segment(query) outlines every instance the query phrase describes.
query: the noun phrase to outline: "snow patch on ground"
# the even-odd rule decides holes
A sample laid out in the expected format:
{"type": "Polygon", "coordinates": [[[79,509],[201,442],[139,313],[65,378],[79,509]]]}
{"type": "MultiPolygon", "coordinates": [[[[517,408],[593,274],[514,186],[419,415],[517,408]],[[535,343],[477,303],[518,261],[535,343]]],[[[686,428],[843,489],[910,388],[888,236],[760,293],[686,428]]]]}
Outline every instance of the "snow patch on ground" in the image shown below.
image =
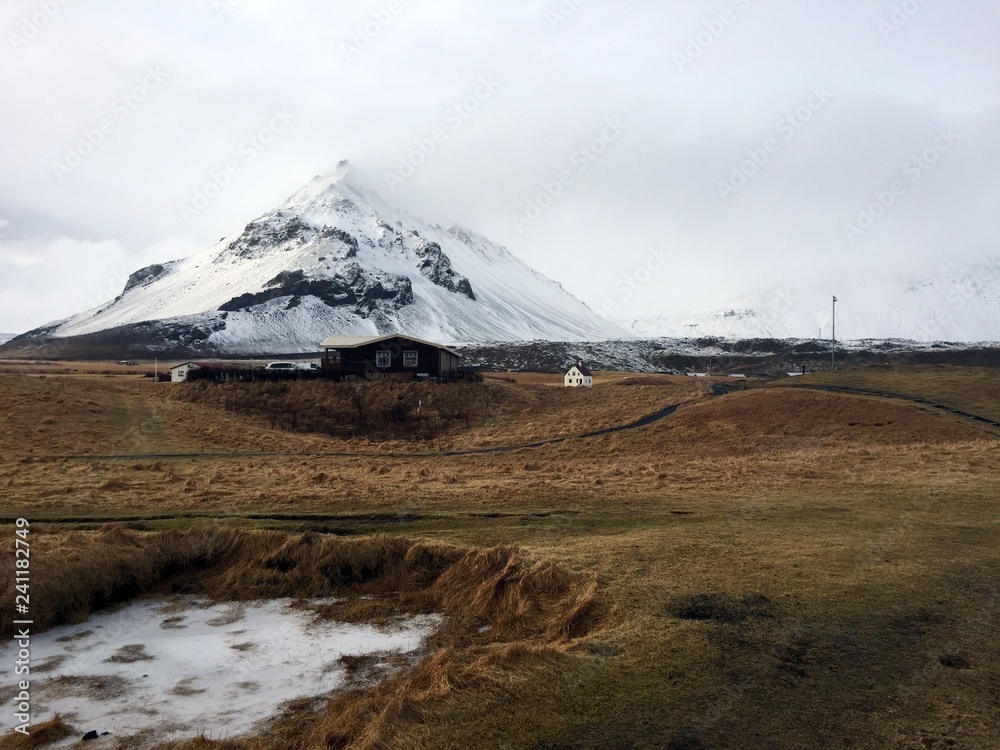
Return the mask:
{"type": "MultiPolygon", "coordinates": [[[[315,619],[312,610],[290,607],[290,600],[211,604],[189,597],[179,597],[166,600],[140,601],[111,614],[96,615],[78,625],[59,627],[31,638],[33,723],[38,724],[58,714],[79,733],[62,744],[69,744],[88,731],[109,732],[108,741],[142,733],[138,747],[204,734],[212,738],[234,737],[251,731],[255,723],[278,715],[281,705],[289,700],[326,694],[342,685],[346,676],[341,656],[396,654],[416,651],[441,622],[438,616],[421,616],[402,620],[394,630],[315,619]]],[[[3,644],[0,654],[4,664],[14,665],[16,645],[3,644]]],[[[7,684],[17,684],[12,673],[7,684]]]]}

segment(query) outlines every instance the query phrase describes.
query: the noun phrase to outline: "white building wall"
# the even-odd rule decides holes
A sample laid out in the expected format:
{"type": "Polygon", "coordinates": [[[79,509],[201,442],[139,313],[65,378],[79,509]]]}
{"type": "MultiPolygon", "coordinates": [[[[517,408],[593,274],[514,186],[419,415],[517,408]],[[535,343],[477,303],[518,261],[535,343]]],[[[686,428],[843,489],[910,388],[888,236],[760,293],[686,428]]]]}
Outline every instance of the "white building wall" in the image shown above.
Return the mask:
{"type": "Polygon", "coordinates": [[[171,369],[171,383],[186,382],[188,372],[194,369],[198,369],[198,366],[192,363],[186,363],[171,369]]]}
{"type": "Polygon", "coordinates": [[[574,365],[564,376],[564,387],[588,387],[592,386],[592,376],[584,376],[574,365]]]}

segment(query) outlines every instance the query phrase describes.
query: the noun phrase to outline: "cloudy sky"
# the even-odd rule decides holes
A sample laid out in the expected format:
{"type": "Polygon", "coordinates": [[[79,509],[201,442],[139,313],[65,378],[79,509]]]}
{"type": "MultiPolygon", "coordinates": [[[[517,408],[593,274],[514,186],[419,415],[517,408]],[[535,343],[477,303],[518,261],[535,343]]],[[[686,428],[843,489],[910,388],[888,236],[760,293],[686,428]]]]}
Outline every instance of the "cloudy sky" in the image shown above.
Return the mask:
{"type": "Polygon", "coordinates": [[[388,200],[436,221],[462,223],[496,240],[595,308],[621,316],[673,313],[720,305],[736,295],[804,283],[835,289],[849,280],[915,269],[952,259],[979,260],[996,255],[1000,197],[1000,49],[996,43],[1000,9],[995,1],[783,0],[631,0],[454,0],[329,3],[318,0],[174,0],[168,3],[115,0],[7,0],[0,11],[0,175],[0,331],[22,331],[112,298],[135,268],[200,250],[280,202],[311,178],[346,158],[388,200]]]}

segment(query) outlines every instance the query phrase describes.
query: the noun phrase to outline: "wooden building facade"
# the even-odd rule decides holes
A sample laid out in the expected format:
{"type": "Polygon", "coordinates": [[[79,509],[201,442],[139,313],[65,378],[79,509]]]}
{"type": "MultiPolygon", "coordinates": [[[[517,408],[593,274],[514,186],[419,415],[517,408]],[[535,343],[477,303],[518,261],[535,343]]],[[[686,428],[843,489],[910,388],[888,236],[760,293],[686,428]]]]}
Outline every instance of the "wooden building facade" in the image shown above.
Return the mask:
{"type": "Polygon", "coordinates": [[[323,373],[332,377],[351,376],[368,379],[387,378],[413,379],[424,378],[448,380],[457,378],[460,354],[440,344],[402,335],[380,336],[331,336],[322,342],[323,355],[322,364],[323,373]]]}

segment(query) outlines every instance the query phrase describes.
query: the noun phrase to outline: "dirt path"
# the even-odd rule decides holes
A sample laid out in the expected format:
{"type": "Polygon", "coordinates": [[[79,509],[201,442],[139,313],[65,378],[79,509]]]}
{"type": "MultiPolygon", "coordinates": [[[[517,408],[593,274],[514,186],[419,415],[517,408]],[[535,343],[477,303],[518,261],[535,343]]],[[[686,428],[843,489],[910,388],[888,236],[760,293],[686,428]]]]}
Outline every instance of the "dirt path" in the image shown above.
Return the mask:
{"type": "MultiPolygon", "coordinates": [[[[206,458],[222,459],[271,458],[388,458],[420,459],[510,452],[596,437],[640,428],[657,422],[673,414],[685,402],[671,405],[629,423],[573,435],[551,438],[513,445],[431,452],[398,453],[386,452],[180,452],[53,455],[35,459],[84,460],[172,460],[206,458]]],[[[791,384],[783,387],[799,388],[866,396],[873,396],[903,400],[937,409],[1000,429],[999,422],[920,397],[894,393],[841,386],[791,384]]],[[[726,385],[712,384],[711,389],[713,397],[725,396],[729,391],[726,385]]]]}
{"type": "Polygon", "coordinates": [[[682,404],[673,404],[630,423],[574,435],[551,438],[522,444],[433,452],[412,453],[334,452],[218,452],[83,454],[35,456],[36,460],[54,459],[61,460],[162,460],[204,458],[266,458],[270,457],[319,458],[431,458],[508,452],[557,444],[568,441],[585,439],[643,427],[656,422],[674,413],[682,404]]]}
{"type": "Polygon", "coordinates": [[[940,410],[979,422],[993,427],[1000,428],[1000,422],[978,415],[967,412],[917,396],[842,386],[813,385],[805,384],[790,384],[782,387],[799,388],[862,395],[874,396],[908,401],[940,410]]]}

